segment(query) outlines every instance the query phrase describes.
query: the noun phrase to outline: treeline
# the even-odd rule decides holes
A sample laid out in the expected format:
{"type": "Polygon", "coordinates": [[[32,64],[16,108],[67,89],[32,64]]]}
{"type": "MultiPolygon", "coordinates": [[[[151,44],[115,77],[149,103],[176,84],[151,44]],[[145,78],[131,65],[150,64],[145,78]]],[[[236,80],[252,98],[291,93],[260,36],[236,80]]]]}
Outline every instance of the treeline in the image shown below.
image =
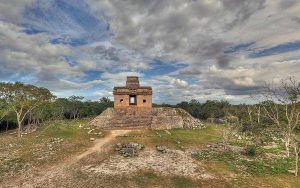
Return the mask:
{"type": "Polygon", "coordinates": [[[216,100],[207,100],[206,102],[202,103],[194,99],[188,102],[186,101],[181,102],[175,105],[165,104],[157,105],[159,104],[154,104],[154,106],[159,107],[166,107],[181,108],[185,110],[190,113],[193,117],[203,120],[215,120],[224,118],[229,114],[233,112],[229,112],[236,108],[239,108],[239,105],[231,105],[228,101],[220,100],[222,101],[216,100]]]}
{"type": "MultiPolygon", "coordinates": [[[[105,109],[109,107],[113,107],[113,102],[108,98],[104,97],[97,101],[84,100],[84,97],[76,96],[72,96],[68,98],[58,98],[51,101],[47,102],[40,106],[30,111],[24,120],[23,124],[26,125],[30,124],[37,125],[50,120],[75,119],[79,119],[89,117],[94,117],[102,113],[105,109]]],[[[13,111],[9,111],[0,119],[0,132],[9,131],[7,130],[13,129],[18,127],[17,117],[13,111]]],[[[2,102],[3,105],[3,99],[2,102]]]]}
{"type": "Polygon", "coordinates": [[[102,98],[98,101],[93,101],[85,100],[84,97],[78,96],[72,96],[68,98],[58,98],[51,93],[48,89],[31,85],[26,85],[17,81],[16,83],[0,83],[0,132],[6,131],[10,129],[18,128],[19,137],[25,125],[30,125],[26,128],[31,128],[44,122],[49,120],[68,119],[76,119],[97,116],[107,108],[113,106],[113,102],[107,98],[102,98]]]}

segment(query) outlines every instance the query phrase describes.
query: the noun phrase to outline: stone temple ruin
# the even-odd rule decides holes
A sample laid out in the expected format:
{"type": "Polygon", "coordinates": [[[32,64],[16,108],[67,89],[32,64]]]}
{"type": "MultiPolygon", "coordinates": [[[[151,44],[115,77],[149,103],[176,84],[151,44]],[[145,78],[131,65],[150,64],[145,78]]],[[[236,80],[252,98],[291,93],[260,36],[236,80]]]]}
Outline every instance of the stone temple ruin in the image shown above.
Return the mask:
{"type": "Polygon", "coordinates": [[[151,108],[152,106],[152,88],[147,86],[140,86],[139,82],[139,78],[135,76],[129,76],[127,77],[126,86],[124,87],[114,87],[113,93],[114,95],[114,107],[117,108],[136,107],[151,108]]]}
{"type": "Polygon", "coordinates": [[[140,86],[139,82],[139,78],[135,76],[127,76],[126,86],[122,87],[114,87],[113,91],[114,97],[114,108],[108,108],[97,117],[90,122],[91,125],[97,128],[120,129],[160,129],[183,128],[188,128],[201,127],[202,123],[197,119],[193,118],[189,113],[184,110],[180,108],[174,108],[162,107],[152,108],[152,88],[148,86],[140,86]]]}

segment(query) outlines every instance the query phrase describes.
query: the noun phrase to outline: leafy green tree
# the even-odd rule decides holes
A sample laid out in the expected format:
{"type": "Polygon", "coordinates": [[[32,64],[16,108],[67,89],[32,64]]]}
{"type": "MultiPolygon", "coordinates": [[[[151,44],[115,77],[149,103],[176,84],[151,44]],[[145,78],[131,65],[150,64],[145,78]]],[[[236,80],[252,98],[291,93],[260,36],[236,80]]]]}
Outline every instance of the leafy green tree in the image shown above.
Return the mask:
{"type": "Polygon", "coordinates": [[[74,96],[70,96],[68,99],[70,103],[71,115],[72,118],[75,119],[80,117],[81,113],[82,100],[85,98],[81,96],[76,96],[72,95],[74,96]]]}
{"type": "Polygon", "coordinates": [[[20,82],[12,83],[5,83],[1,82],[0,85],[0,98],[5,101],[9,110],[13,111],[15,113],[18,125],[18,137],[21,137],[22,130],[24,121],[26,117],[31,111],[54,98],[54,97],[51,92],[47,89],[42,87],[38,87],[31,85],[26,85],[20,82]]]}
{"type": "Polygon", "coordinates": [[[221,118],[225,116],[226,116],[228,109],[230,105],[228,101],[221,101],[213,100],[209,100],[205,102],[202,107],[202,116],[204,119],[211,118],[221,118]]]}
{"type": "Polygon", "coordinates": [[[65,118],[65,114],[67,114],[70,110],[71,106],[70,108],[70,103],[68,99],[64,98],[57,98],[56,100],[51,103],[50,104],[49,108],[51,109],[51,118],[54,119],[63,119],[65,118]]]}
{"type": "Polygon", "coordinates": [[[0,100],[0,121],[6,116],[9,111],[7,105],[4,100],[0,100]]]}
{"type": "Polygon", "coordinates": [[[108,107],[113,107],[114,105],[113,101],[112,101],[107,97],[102,97],[99,101],[102,108],[102,111],[106,110],[108,107]]]}
{"type": "Polygon", "coordinates": [[[287,157],[289,157],[290,153],[290,145],[300,123],[300,109],[298,103],[300,100],[300,82],[297,81],[292,77],[281,81],[281,84],[275,85],[270,84],[266,85],[262,94],[260,97],[263,99],[265,99],[264,102],[260,103],[263,111],[263,115],[274,123],[284,136],[285,141],[285,145],[287,157]]]}

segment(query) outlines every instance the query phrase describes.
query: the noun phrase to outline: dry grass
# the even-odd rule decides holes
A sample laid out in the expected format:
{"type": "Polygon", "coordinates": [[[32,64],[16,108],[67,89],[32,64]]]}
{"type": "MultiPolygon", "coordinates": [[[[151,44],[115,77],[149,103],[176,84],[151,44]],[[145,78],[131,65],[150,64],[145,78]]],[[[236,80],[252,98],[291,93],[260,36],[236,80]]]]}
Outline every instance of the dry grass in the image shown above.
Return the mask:
{"type": "Polygon", "coordinates": [[[62,161],[70,156],[83,151],[92,144],[89,140],[90,135],[87,135],[88,129],[79,128],[80,125],[86,125],[89,120],[82,120],[78,121],[56,121],[48,123],[41,127],[39,127],[37,131],[33,133],[25,135],[21,138],[17,138],[15,134],[1,135],[0,140],[0,175],[4,176],[9,175],[15,175],[20,172],[22,172],[31,168],[35,168],[40,166],[51,165],[60,161],[62,161]]]}
{"type": "MultiPolygon", "coordinates": [[[[248,187],[300,187],[300,179],[287,174],[269,175],[261,174],[263,175],[244,174],[234,168],[221,157],[219,161],[212,158],[196,159],[191,157],[191,151],[204,149],[205,145],[221,141],[221,130],[225,127],[218,125],[212,125],[205,129],[198,130],[176,129],[167,131],[143,130],[136,130],[128,133],[126,137],[119,137],[113,142],[136,142],[145,144],[145,150],[140,156],[135,158],[125,159],[118,155],[114,150],[114,144],[108,145],[105,152],[98,153],[96,152],[79,161],[79,162],[66,167],[56,174],[48,182],[46,176],[44,181],[39,182],[38,187],[248,187]],[[131,169],[130,173],[102,173],[93,172],[92,169],[105,168],[112,170],[117,169],[117,165],[123,165],[128,167],[135,166],[135,169],[131,169]],[[155,145],[164,145],[174,151],[182,154],[181,156],[168,153],[162,154],[155,153],[155,145]],[[199,178],[181,173],[176,173],[177,165],[182,165],[177,168],[188,167],[187,172],[192,172],[197,175],[199,173],[199,178]],[[213,178],[208,178],[200,177],[204,174],[211,174],[213,178]],[[159,165],[163,168],[171,172],[161,173],[159,165]],[[168,165],[165,161],[169,161],[173,164],[168,165]],[[88,165],[90,170],[86,170],[88,165]],[[143,161],[149,165],[143,164],[143,161]],[[196,163],[196,167],[192,165],[196,163]]],[[[19,174],[29,172],[28,169],[35,167],[41,169],[40,175],[43,176],[43,168],[46,173],[48,168],[55,165],[57,166],[71,156],[75,156],[89,148],[93,144],[88,140],[91,136],[87,134],[88,129],[79,128],[79,125],[85,125],[89,120],[82,121],[56,121],[43,126],[36,132],[19,139],[14,135],[5,135],[0,137],[0,174],[2,178],[10,174],[14,174],[11,180],[19,174]],[[53,143],[53,138],[59,138],[64,140],[59,143],[53,143]],[[51,150],[48,145],[52,143],[51,150]],[[45,156],[49,157],[39,159],[39,158],[45,156]]],[[[31,178],[40,179],[33,172],[31,178]]],[[[30,183],[30,179],[25,182],[30,183]]]]}
{"type": "Polygon", "coordinates": [[[216,125],[212,125],[204,129],[194,129],[196,130],[188,129],[174,129],[166,131],[164,130],[136,130],[131,132],[124,137],[119,137],[116,142],[136,142],[144,144],[146,147],[153,148],[157,145],[164,145],[170,148],[175,149],[179,149],[183,150],[186,148],[200,148],[206,145],[206,144],[213,143],[221,141],[221,133],[220,129],[224,126],[216,125]]]}

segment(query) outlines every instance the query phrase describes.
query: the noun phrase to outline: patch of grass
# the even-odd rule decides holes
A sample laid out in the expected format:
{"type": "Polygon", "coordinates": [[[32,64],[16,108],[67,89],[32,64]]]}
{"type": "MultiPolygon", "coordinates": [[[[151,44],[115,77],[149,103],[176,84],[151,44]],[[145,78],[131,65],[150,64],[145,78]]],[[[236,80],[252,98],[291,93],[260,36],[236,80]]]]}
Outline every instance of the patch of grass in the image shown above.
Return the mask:
{"type": "Polygon", "coordinates": [[[48,122],[50,123],[43,127],[42,126],[41,133],[42,135],[48,137],[55,137],[67,139],[71,140],[78,139],[86,138],[89,136],[86,134],[87,130],[81,129],[79,127],[81,124],[82,126],[84,125],[89,121],[87,120],[70,120],[68,121],[60,121],[48,122]]]}
{"type": "Polygon", "coordinates": [[[278,159],[270,162],[270,174],[283,174],[288,173],[288,170],[293,168],[294,164],[294,159],[288,158],[289,159],[282,158],[284,159],[278,159]]]}
{"type": "Polygon", "coordinates": [[[251,174],[260,175],[266,172],[267,170],[267,169],[263,162],[261,161],[250,161],[242,159],[242,160],[239,161],[238,164],[245,168],[246,172],[250,173],[251,174]]]}
{"type": "Polygon", "coordinates": [[[266,149],[262,147],[261,147],[257,150],[264,153],[281,154],[280,153],[285,149],[283,147],[279,147],[275,148],[266,149]]]}
{"type": "Polygon", "coordinates": [[[220,126],[211,125],[204,129],[174,129],[166,131],[164,130],[138,130],[130,132],[127,137],[119,137],[117,142],[136,142],[144,144],[147,147],[154,147],[157,145],[165,145],[170,148],[181,149],[191,147],[201,147],[206,144],[221,141],[221,137],[220,126]]]}
{"type": "Polygon", "coordinates": [[[147,185],[150,187],[154,187],[152,186],[159,187],[164,187],[168,186],[173,187],[184,188],[197,187],[197,182],[188,178],[187,178],[180,176],[163,176],[154,172],[150,171],[145,171],[147,172],[141,172],[139,176],[133,176],[133,178],[132,178],[140,187],[144,187],[147,185]]]}
{"type": "Polygon", "coordinates": [[[205,163],[203,163],[204,168],[206,171],[211,173],[215,175],[213,176],[216,176],[221,179],[229,177],[232,177],[235,173],[234,169],[229,165],[222,161],[215,161],[205,160],[205,163]]]}
{"type": "Polygon", "coordinates": [[[254,175],[267,175],[265,174],[273,175],[288,174],[288,170],[293,168],[293,163],[294,161],[290,158],[287,159],[283,158],[285,159],[280,159],[268,161],[264,160],[254,160],[250,161],[246,160],[241,160],[239,161],[239,165],[244,166],[247,172],[254,175]]]}
{"type": "MultiPolygon", "coordinates": [[[[173,175],[168,176],[155,172],[151,170],[146,170],[144,171],[140,171],[136,173],[129,175],[121,175],[117,176],[107,175],[103,174],[94,176],[88,175],[88,176],[81,174],[72,177],[72,181],[67,184],[68,188],[73,186],[78,187],[141,187],[150,188],[154,187],[159,188],[167,187],[182,188],[215,187],[232,187],[231,183],[221,179],[193,179],[182,176],[171,176],[173,175]]],[[[63,181],[59,181],[57,185],[59,187],[64,187],[65,185],[63,181]]]]}
{"type": "Polygon", "coordinates": [[[183,188],[188,188],[197,187],[197,183],[194,181],[190,179],[184,177],[176,176],[174,177],[172,177],[171,180],[174,184],[174,187],[183,188]]]}
{"type": "Polygon", "coordinates": [[[23,168],[26,164],[24,162],[22,158],[16,157],[17,158],[4,159],[0,167],[0,174],[2,173],[6,173],[10,172],[12,173],[17,172],[23,168]]]}
{"type": "Polygon", "coordinates": [[[203,129],[197,129],[193,130],[189,129],[173,129],[169,131],[171,134],[172,135],[168,135],[165,131],[159,131],[159,132],[162,136],[176,140],[182,141],[182,144],[191,145],[198,145],[210,143],[220,141],[221,136],[220,134],[220,130],[218,127],[214,126],[208,126],[207,128],[203,129]]]}
{"type": "Polygon", "coordinates": [[[235,153],[226,151],[227,152],[221,152],[209,150],[203,150],[203,151],[193,154],[193,158],[194,157],[199,160],[208,160],[225,161],[233,161],[237,160],[238,157],[237,156],[235,153]]]}
{"type": "Polygon", "coordinates": [[[240,176],[235,180],[231,183],[236,186],[233,187],[243,187],[248,188],[255,187],[264,187],[281,188],[285,187],[298,188],[300,185],[300,178],[283,175],[277,176],[263,175],[265,176],[240,176]]]}
{"type": "Polygon", "coordinates": [[[90,137],[97,137],[97,135],[88,135],[88,129],[79,128],[80,125],[87,127],[88,120],[60,120],[46,123],[38,128],[36,132],[25,135],[21,138],[17,138],[16,135],[5,135],[0,138],[0,147],[1,151],[0,156],[0,174],[16,172],[24,170],[24,164],[31,166],[39,166],[56,162],[83,150],[92,144],[89,140],[90,137]],[[61,140],[58,143],[57,140],[61,140]]]}
{"type": "Polygon", "coordinates": [[[219,151],[204,150],[194,154],[192,156],[198,160],[206,161],[204,162],[206,163],[210,161],[222,162],[227,165],[228,169],[229,169],[235,172],[242,173],[247,172],[248,174],[257,175],[267,175],[265,174],[273,175],[288,174],[288,170],[293,168],[293,159],[289,158],[287,159],[285,158],[273,160],[265,160],[258,158],[250,157],[252,158],[246,158],[245,156],[241,156],[232,152],[226,152],[228,151],[223,152],[219,151]]]}

